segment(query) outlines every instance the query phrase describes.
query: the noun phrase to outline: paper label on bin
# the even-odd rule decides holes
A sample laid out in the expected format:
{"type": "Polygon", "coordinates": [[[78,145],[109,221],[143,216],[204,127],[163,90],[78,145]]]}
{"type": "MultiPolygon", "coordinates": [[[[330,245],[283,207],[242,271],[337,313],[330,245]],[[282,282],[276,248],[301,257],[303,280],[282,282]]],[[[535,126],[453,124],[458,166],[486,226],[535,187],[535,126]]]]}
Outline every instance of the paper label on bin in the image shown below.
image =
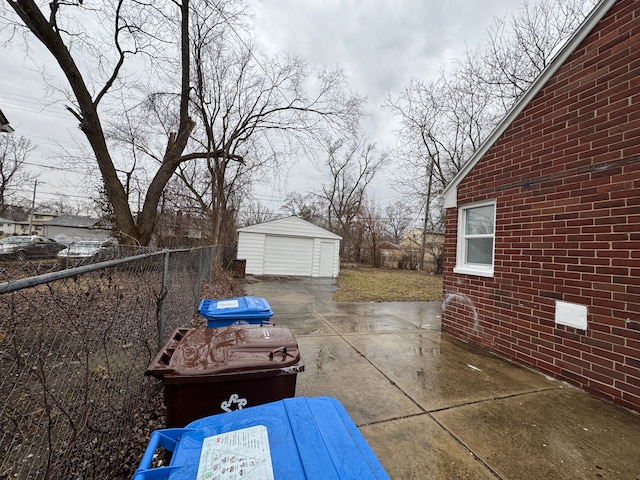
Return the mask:
{"type": "Polygon", "coordinates": [[[226,300],[224,301],[218,301],[216,307],[218,309],[239,308],[239,304],[238,300],[226,300]]]}
{"type": "Polygon", "coordinates": [[[197,480],[230,480],[234,479],[251,480],[274,480],[268,436],[266,426],[259,425],[204,438],[197,475],[197,480]]]}

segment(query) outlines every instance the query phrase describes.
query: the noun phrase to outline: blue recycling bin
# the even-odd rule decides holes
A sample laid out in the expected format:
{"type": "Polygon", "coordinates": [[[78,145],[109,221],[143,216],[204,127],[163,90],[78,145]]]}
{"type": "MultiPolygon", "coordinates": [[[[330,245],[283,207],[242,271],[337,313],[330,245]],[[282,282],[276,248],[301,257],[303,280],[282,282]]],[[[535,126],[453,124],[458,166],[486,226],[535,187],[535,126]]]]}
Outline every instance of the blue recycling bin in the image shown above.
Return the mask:
{"type": "Polygon", "coordinates": [[[265,299],[260,297],[244,296],[245,297],[230,298],[213,300],[209,299],[202,299],[197,311],[202,316],[207,320],[207,327],[212,328],[234,325],[259,324],[269,324],[269,319],[274,315],[269,304],[265,299]]]}
{"type": "Polygon", "coordinates": [[[180,429],[158,430],[152,433],[149,443],[133,480],[176,480],[240,478],[244,480],[340,480],[389,479],[381,464],[343,407],[337,400],[327,397],[310,398],[296,397],[245,409],[199,419],[180,429]],[[169,465],[157,468],[149,468],[158,446],[173,453],[169,465]]]}

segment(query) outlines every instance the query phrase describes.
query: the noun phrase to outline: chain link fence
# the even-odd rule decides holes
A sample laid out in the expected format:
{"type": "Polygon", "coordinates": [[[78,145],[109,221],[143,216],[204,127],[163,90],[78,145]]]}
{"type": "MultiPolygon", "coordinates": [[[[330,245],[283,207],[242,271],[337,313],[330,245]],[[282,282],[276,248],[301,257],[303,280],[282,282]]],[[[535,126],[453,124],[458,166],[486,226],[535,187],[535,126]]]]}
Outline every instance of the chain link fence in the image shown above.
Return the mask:
{"type": "Polygon", "coordinates": [[[201,296],[203,282],[210,282],[216,246],[191,249],[156,252],[17,279],[10,263],[0,265],[0,479],[106,479],[131,478],[152,430],[163,427],[162,387],[156,379],[144,376],[145,368],[176,327],[197,325],[195,313],[201,296]]]}

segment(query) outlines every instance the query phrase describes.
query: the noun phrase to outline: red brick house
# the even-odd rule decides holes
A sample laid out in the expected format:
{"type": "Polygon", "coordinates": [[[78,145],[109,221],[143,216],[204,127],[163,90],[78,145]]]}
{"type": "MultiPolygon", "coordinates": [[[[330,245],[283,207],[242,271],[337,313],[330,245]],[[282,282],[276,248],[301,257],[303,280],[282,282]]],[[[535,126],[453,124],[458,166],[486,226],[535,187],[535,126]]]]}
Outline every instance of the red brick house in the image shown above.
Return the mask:
{"type": "Polygon", "coordinates": [[[446,226],[444,279],[443,330],[461,338],[484,345],[494,351],[629,408],[640,410],[640,0],[605,0],[599,3],[570,41],[445,190],[446,226]]]}

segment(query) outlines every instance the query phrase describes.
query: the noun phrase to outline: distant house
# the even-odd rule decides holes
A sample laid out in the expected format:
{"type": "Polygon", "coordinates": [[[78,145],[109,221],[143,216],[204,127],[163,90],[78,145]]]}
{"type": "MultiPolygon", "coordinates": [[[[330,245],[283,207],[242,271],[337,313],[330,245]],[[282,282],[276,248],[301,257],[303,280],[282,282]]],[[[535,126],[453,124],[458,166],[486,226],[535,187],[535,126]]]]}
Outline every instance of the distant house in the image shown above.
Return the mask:
{"type": "Polygon", "coordinates": [[[68,215],[61,215],[49,220],[44,224],[44,235],[64,244],[70,244],[74,242],[86,240],[102,240],[107,239],[110,235],[110,231],[102,226],[100,220],[84,216],[68,215]]]}
{"type": "MultiPolygon", "coordinates": [[[[422,229],[414,227],[408,230],[399,244],[404,256],[404,262],[411,264],[404,268],[417,268],[420,264],[420,253],[422,249],[422,238],[423,234],[422,229]]],[[[444,241],[444,234],[441,233],[427,232],[425,239],[424,260],[424,266],[425,270],[430,270],[434,272],[439,272],[441,268],[441,263],[444,241]]]]}
{"type": "Polygon", "coordinates": [[[0,132],[8,133],[12,133],[15,131],[14,130],[10,125],[8,120],[1,110],[0,111],[0,132]]]}
{"type": "Polygon", "coordinates": [[[567,44],[445,190],[446,223],[443,326],[444,331],[483,346],[629,408],[640,410],[640,107],[640,1],[628,0],[601,0],[567,44]]]}
{"type": "Polygon", "coordinates": [[[40,212],[35,212],[29,215],[26,219],[18,220],[14,220],[14,235],[46,235],[45,230],[45,224],[58,216],[55,214],[40,212]]]}
{"type": "Polygon", "coordinates": [[[10,236],[15,234],[15,222],[12,220],[4,218],[0,218],[0,237],[9,236],[10,236]]]}
{"type": "Polygon", "coordinates": [[[246,261],[246,273],[258,275],[270,275],[324,277],[334,278],[338,276],[340,263],[339,252],[341,237],[326,230],[296,217],[285,218],[238,229],[238,248],[237,257],[246,261]]]}
{"type": "Polygon", "coordinates": [[[390,241],[385,241],[380,242],[378,247],[380,254],[382,265],[386,267],[394,268],[398,268],[398,263],[402,256],[403,252],[402,248],[398,245],[390,241]]]}

